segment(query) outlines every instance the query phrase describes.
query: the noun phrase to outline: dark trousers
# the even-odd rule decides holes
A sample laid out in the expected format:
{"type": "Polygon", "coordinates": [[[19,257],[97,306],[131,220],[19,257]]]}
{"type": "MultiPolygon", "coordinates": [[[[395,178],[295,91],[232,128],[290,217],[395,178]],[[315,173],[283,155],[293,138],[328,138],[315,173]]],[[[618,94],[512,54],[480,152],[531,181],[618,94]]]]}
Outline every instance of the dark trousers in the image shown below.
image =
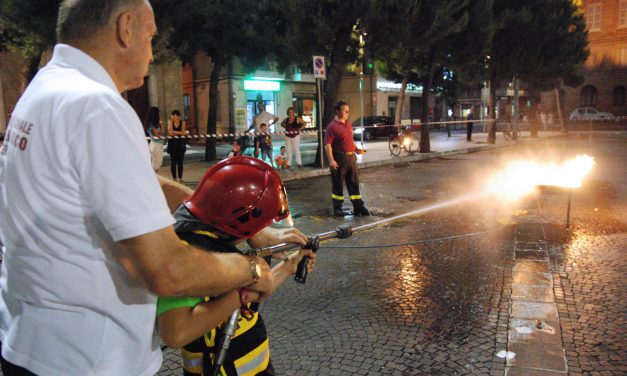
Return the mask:
{"type": "Polygon", "coordinates": [[[171,164],[170,163],[171,174],[174,179],[178,178],[182,178],[183,172],[183,164],[184,160],[185,150],[174,150],[170,152],[170,156],[171,164]],[[178,171],[178,176],[177,174],[178,171]]]}
{"type": "Polygon", "coordinates": [[[356,165],[356,158],[355,154],[347,155],[345,153],[333,152],[333,156],[339,167],[335,170],[331,169],[332,189],[332,198],[334,209],[341,209],[344,200],[343,191],[343,182],[345,182],[351,201],[355,207],[363,206],[364,204],[360,193],[359,184],[359,176],[358,169],[356,165]]]}
{"type": "Polygon", "coordinates": [[[35,374],[22,367],[16,365],[5,360],[1,355],[1,342],[0,345],[0,364],[2,372],[4,376],[37,376],[35,374]]]}
{"type": "Polygon", "coordinates": [[[473,128],[473,124],[474,123],[471,122],[467,123],[467,140],[470,141],[472,137],[473,128]]]}

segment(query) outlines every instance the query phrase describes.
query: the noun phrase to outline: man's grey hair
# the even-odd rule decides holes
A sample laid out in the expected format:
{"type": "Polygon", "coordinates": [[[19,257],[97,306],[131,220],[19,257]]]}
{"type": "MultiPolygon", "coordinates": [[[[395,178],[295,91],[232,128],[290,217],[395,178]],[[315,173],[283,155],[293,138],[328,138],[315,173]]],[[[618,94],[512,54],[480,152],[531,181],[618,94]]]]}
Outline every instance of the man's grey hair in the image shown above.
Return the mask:
{"type": "Polygon", "coordinates": [[[115,15],[119,14],[121,10],[132,9],[144,3],[147,0],[63,0],[60,6],[58,15],[56,31],[57,35],[57,42],[64,43],[86,40],[98,33],[102,31],[115,15]]]}

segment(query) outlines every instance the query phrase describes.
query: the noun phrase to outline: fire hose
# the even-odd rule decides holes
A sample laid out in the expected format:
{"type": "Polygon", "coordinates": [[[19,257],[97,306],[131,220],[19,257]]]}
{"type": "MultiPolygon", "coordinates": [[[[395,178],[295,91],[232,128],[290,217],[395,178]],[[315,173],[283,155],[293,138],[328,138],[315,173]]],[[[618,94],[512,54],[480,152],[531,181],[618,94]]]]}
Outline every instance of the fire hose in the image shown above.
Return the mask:
{"type": "MultiPolygon", "coordinates": [[[[298,250],[302,248],[306,249],[310,249],[315,253],[318,249],[321,241],[333,239],[344,239],[350,237],[355,232],[361,231],[372,228],[397,220],[429,211],[446,205],[441,204],[415,210],[410,212],[355,227],[354,228],[348,224],[339,226],[334,230],[308,236],[308,241],[304,247],[300,245],[292,243],[281,243],[276,245],[251,249],[243,251],[243,254],[261,257],[270,256],[275,254],[298,250]]],[[[224,361],[232,338],[236,330],[240,310],[238,309],[232,313],[223,330],[219,342],[217,356],[216,354],[212,375],[217,376],[224,361]]],[[[294,279],[296,282],[305,283],[308,274],[307,267],[309,261],[309,257],[305,256],[298,264],[294,279]]],[[[460,203],[468,199],[451,201],[448,205],[460,203]]]]}

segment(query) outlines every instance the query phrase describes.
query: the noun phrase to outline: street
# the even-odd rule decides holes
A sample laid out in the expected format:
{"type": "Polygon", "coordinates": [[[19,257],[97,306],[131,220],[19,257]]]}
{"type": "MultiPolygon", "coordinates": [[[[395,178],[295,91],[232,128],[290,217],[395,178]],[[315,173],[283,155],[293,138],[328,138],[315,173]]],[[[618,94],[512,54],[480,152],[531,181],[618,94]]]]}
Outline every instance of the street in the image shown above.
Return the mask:
{"type": "MultiPolygon", "coordinates": [[[[510,363],[496,355],[514,342],[511,332],[512,273],[518,240],[514,239],[521,223],[533,222],[542,228],[542,239],[529,239],[548,251],[555,301],[559,315],[557,338],[563,347],[569,374],[624,375],[627,371],[627,354],[624,348],[627,311],[625,274],[627,263],[623,254],[627,246],[627,176],[624,172],[625,133],[555,139],[537,144],[361,170],[362,195],[374,215],[370,218],[335,218],[331,217],[330,178],[326,176],[287,182],[287,189],[296,227],[309,234],[327,231],[346,222],[356,226],[481,191],[478,185],[489,171],[504,160],[527,158],[531,156],[570,158],[585,152],[596,159],[596,166],[582,188],[573,194],[569,230],[565,228],[567,197],[553,193],[534,194],[513,205],[503,205],[492,195],[452,205],[354,234],[352,238],[325,242],[319,251],[317,268],[304,285],[288,281],[261,307],[269,331],[273,364],[279,375],[451,375],[466,374],[503,375],[510,363]]],[[[168,348],[160,375],[181,374],[178,353],[168,348]]]]}

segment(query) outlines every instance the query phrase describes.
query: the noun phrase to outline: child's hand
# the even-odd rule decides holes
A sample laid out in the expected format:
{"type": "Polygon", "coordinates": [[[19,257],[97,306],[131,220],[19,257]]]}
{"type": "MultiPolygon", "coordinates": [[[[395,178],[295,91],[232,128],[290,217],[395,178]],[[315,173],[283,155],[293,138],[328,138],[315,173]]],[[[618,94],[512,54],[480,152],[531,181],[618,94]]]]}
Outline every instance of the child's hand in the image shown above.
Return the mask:
{"type": "Polygon", "coordinates": [[[308,256],[310,259],[307,266],[307,271],[309,272],[313,271],[315,266],[317,255],[312,250],[308,249],[301,249],[298,253],[290,257],[286,257],[284,260],[285,266],[291,275],[295,274],[297,270],[297,266],[304,256],[308,256]]]}

